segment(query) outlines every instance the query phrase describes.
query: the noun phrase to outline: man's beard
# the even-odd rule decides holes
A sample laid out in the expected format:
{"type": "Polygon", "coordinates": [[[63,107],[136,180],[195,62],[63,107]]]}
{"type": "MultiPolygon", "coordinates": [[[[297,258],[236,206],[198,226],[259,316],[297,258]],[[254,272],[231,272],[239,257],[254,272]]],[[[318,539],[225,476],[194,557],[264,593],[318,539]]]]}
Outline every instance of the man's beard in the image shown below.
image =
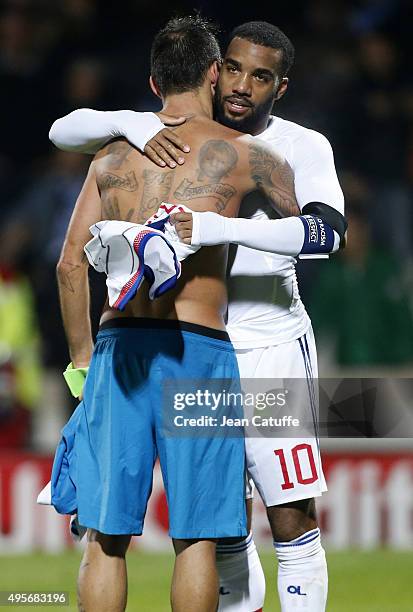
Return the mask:
{"type": "Polygon", "coordinates": [[[273,96],[271,95],[262,103],[252,108],[252,112],[244,118],[234,119],[225,114],[224,102],[218,82],[215,89],[214,105],[214,117],[216,121],[225,126],[243,133],[252,134],[256,131],[259,126],[267,123],[271,113],[274,102],[273,96]]]}

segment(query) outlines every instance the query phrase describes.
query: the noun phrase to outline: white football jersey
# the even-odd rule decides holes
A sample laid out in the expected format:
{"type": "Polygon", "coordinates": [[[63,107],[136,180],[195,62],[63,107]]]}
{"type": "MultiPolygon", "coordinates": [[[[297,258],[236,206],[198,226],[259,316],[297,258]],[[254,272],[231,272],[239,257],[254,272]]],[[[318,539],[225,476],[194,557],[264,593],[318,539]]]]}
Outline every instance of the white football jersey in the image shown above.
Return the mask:
{"type": "MultiPolygon", "coordinates": [[[[227,329],[235,348],[252,348],[276,345],[294,340],[306,333],[311,323],[299,294],[295,269],[296,258],[277,255],[240,246],[232,247],[230,252],[235,253],[235,259],[230,257],[230,276],[228,281],[229,299],[227,329]]],[[[296,198],[301,209],[309,202],[322,202],[344,213],[344,197],[337,178],[332,149],[329,142],[322,134],[278,117],[272,117],[268,128],[257,137],[270,145],[287,159],[294,172],[296,198]]],[[[238,216],[257,219],[278,218],[261,194],[253,193],[243,203],[238,216]]]]}

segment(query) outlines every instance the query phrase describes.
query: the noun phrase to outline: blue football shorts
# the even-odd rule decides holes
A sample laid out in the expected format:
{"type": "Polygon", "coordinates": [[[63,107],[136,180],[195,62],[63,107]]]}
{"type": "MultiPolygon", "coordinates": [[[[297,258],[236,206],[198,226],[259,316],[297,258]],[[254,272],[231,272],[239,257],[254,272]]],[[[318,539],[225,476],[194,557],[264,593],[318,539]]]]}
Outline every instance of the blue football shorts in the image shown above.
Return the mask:
{"type": "Polygon", "coordinates": [[[77,511],[80,524],[106,534],[141,534],[148,501],[151,493],[154,463],[159,456],[168,505],[170,536],[177,539],[238,537],[246,535],[245,496],[245,455],[244,436],[227,430],[215,435],[216,428],[207,428],[208,434],[196,429],[189,436],[173,430],[174,408],[164,394],[166,382],[172,382],[177,389],[183,379],[188,390],[188,380],[230,380],[239,389],[239,374],[235,353],[226,333],[201,326],[182,322],[149,319],[117,318],[103,324],[99,332],[85,385],[83,399],[62,431],[62,438],[57,449],[52,474],[52,503],[59,512],[69,514],[77,511]]]}

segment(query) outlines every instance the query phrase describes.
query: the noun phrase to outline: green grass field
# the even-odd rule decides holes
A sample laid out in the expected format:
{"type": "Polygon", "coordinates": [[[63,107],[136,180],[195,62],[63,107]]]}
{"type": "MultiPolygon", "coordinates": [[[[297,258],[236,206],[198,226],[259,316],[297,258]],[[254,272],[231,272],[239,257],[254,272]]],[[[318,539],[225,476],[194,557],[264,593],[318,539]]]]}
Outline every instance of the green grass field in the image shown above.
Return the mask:
{"type": "MultiPolygon", "coordinates": [[[[358,551],[328,554],[330,580],[328,612],[413,612],[413,553],[398,553],[384,550],[382,551],[363,553],[358,551]]],[[[76,611],[75,582],[80,556],[80,552],[69,552],[62,555],[55,556],[40,554],[0,557],[0,591],[9,590],[42,591],[60,590],[70,591],[70,606],[66,607],[47,606],[51,609],[76,611]]],[[[169,608],[169,582],[172,569],[173,557],[169,555],[151,554],[133,551],[128,554],[129,588],[128,612],[167,612],[169,608]]],[[[269,612],[279,611],[275,590],[275,562],[271,552],[261,555],[267,579],[267,596],[264,611],[269,612]]],[[[28,610],[45,610],[45,607],[31,606],[28,610]]]]}

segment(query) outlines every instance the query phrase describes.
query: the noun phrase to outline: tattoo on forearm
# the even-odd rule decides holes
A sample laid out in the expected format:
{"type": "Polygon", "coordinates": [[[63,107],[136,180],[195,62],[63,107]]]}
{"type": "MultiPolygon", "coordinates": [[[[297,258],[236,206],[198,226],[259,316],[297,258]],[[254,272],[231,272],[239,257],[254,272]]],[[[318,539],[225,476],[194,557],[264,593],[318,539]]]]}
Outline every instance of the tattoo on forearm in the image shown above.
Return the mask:
{"type": "Polygon", "coordinates": [[[118,220],[130,222],[135,213],[136,212],[134,208],[130,208],[127,213],[123,214],[120,208],[118,198],[115,196],[108,196],[107,194],[102,196],[102,211],[101,215],[103,220],[118,220]]]}
{"type": "Polygon", "coordinates": [[[73,275],[82,267],[80,265],[72,264],[63,260],[64,268],[60,267],[58,276],[59,280],[59,285],[71,293],[75,293],[75,289],[73,285],[72,279],[73,275]]]}
{"type": "Polygon", "coordinates": [[[103,190],[111,188],[118,188],[127,191],[132,192],[136,191],[138,187],[138,183],[136,179],[135,171],[131,171],[126,173],[124,177],[111,173],[107,173],[103,174],[100,180],[100,189],[103,190]]]}
{"type": "Polygon", "coordinates": [[[151,170],[144,170],[143,175],[144,183],[142,196],[140,204],[139,215],[139,222],[144,222],[149,217],[148,213],[153,210],[156,210],[163,201],[167,201],[170,193],[173,179],[174,171],[164,172],[159,172],[151,170]]]}
{"type": "Polygon", "coordinates": [[[249,160],[251,177],[254,181],[258,189],[263,190],[276,208],[283,216],[289,216],[301,214],[296,200],[294,189],[294,176],[291,167],[284,161],[277,162],[263,147],[251,144],[249,147],[249,160]]]}
{"type": "Polygon", "coordinates": [[[238,162],[238,155],[234,147],[226,141],[220,140],[208,140],[201,148],[198,156],[199,168],[198,180],[205,180],[206,177],[214,180],[218,182],[225,176],[226,176],[234,169],[238,162]]]}

